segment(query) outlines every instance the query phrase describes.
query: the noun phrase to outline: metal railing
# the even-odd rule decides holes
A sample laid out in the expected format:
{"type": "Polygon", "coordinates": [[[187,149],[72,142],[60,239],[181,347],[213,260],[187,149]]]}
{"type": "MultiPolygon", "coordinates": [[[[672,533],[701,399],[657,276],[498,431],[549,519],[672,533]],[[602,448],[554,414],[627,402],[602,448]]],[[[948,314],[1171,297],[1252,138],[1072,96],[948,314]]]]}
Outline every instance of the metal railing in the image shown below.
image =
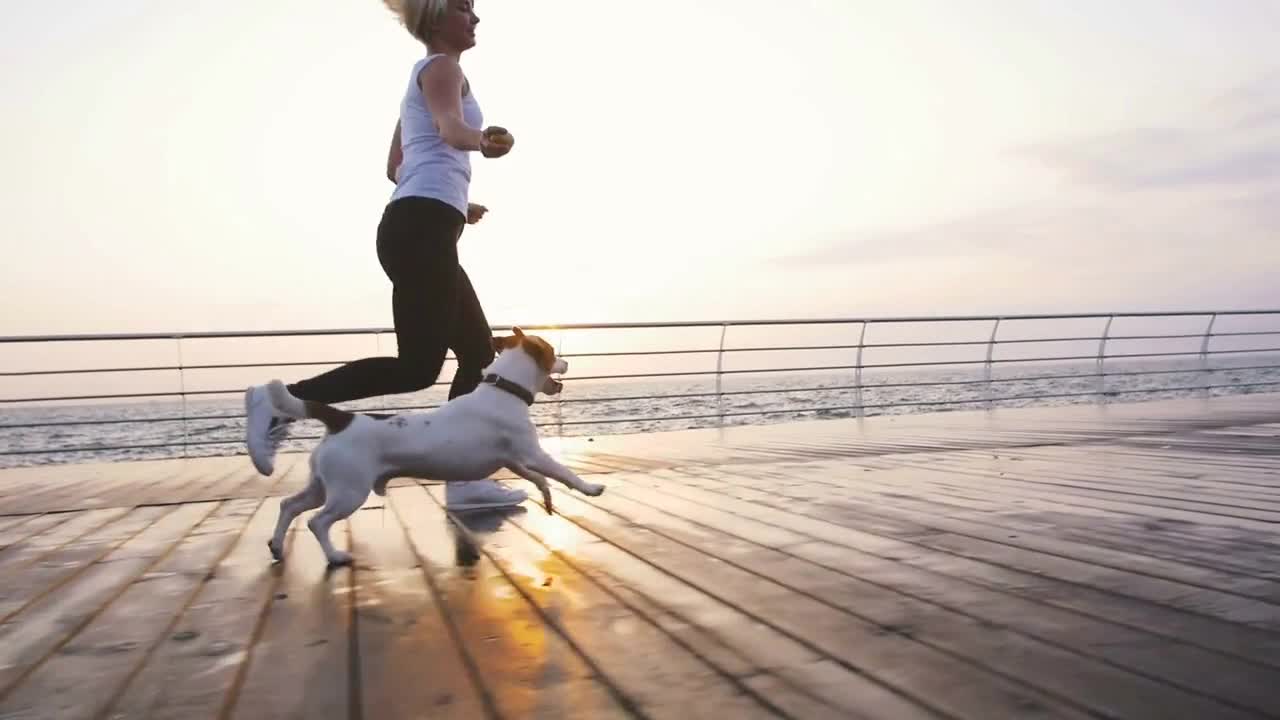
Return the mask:
{"type": "MultiPolygon", "coordinates": [[[[798,319],[633,323],[521,324],[527,332],[558,335],[557,348],[572,333],[704,330],[711,337],[690,347],[666,347],[562,353],[568,360],[640,364],[683,359],[708,360],[686,369],[624,368],[624,372],[589,372],[564,378],[568,388],[577,383],[661,382],[711,380],[711,387],[675,389],[668,392],[627,392],[618,385],[601,394],[575,398],[571,392],[537,404],[535,422],[564,434],[567,427],[706,426],[748,417],[863,416],[870,412],[1087,400],[1108,402],[1115,397],[1258,391],[1280,386],[1280,346],[1280,310],[1204,311],[798,319]],[[833,383],[767,384],[732,390],[725,383],[733,378],[810,377],[817,372],[835,376],[833,383]],[[1098,330],[1039,335],[1016,331],[1031,328],[1048,329],[1065,322],[1095,324],[1098,330]],[[640,403],[658,412],[637,414],[635,409],[598,416],[572,409],[640,403]],[[996,369],[1040,367],[1050,364],[1069,366],[1061,373],[1037,372],[997,377],[996,369]],[[1135,384],[1132,380],[1189,375],[1196,377],[1191,384],[1135,384]],[[944,369],[981,369],[980,377],[924,376],[919,373],[944,369]],[[760,407],[756,399],[818,396],[814,401],[760,407]],[[834,359],[816,364],[784,362],[776,358],[817,353],[834,359]],[[780,344],[769,340],[787,332],[824,335],[780,344]],[[1259,356],[1242,364],[1214,368],[1210,359],[1259,356]],[[737,357],[775,358],[746,367],[727,367],[737,357]],[[1176,363],[1191,360],[1192,366],[1136,367],[1136,361],[1176,363]],[[973,334],[955,339],[942,338],[943,330],[961,327],[973,334]],[[912,336],[869,342],[869,331],[912,336]],[[1028,350],[1047,345],[1071,346],[1057,355],[1028,350]],[[1146,343],[1146,348],[1110,353],[1118,344],[1146,343]],[[976,351],[973,357],[939,357],[949,351],[976,351]],[[870,353],[889,354],[885,362],[866,362],[870,353]],[[839,330],[849,334],[846,342],[827,339],[839,330]],[[743,345],[729,344],[736,334],[749,336],[743,345]],[[887,397],[889,390],[909,391],[908,397],[887,397]],[[1127,332],[1117,330],[1117,322],[1139,326],[1127,332]],[[1215,373],[1228,374],[1230,382],[1214,382],[1215,373]],[[1172,329],[1150,327],[1171,322],[1183,325],[1172,329]],[[742,408],[725,405],[750,397],[742,408]],[[683,406],[685,410],[663,410],[663,404],[683,406]],[[867,401],[868,391],[884,396],[867,401]],[[686,408],[703,400],[703,408],[686,408]]],[[[240,438],[191,437],[201,423],[230,424],[243,419],[238,406],[204,414],[191,414],[191,402],[220,398],[238,399],[245,385],[197,389],[189,382],[194,373],[329,367],[344,360],[296,360],[189,362],[192,343],[280,338],[373,337],[378,344],[388,328],[16,336],[0,337],[0,346],[14,354],[17,348],[172,343],[172,362],[135,362],[109,366],[65,367],[41,358],[34,367],[0,355],[0,380],[17,388],[0,399],[0,457],[82,455],[176,451],[186,454],[202,447],[235,450],[240,438]],[[104,427],[181,425],[181,437],[149,438],[142,432],[115,432],[133,438],[105,444],[79,442],[75,437],[104,427]],[[174,373],[177,387],[112,392],[112,376],[174,373]],[[70,378],[97,379],[102,390],[73,392],[23,390],[34,384],[63,384],[70,378]],[[176,414],[146,411],[162,399],[179,405],[176,414]],[[66,412],[69,402],[97,408],[88,418],[66,412]],[[40,434],[64,434],[66,442],[32,442],[40,434]],[[106,412],[104,403],[129,404],[127,411],[106,412]]],[[[379,411],[428,410],[439,403],[387,404],[383,398],[379,411]]],[[[510,331],[511,326],[493,326],[496,333],[510,331]]]]}

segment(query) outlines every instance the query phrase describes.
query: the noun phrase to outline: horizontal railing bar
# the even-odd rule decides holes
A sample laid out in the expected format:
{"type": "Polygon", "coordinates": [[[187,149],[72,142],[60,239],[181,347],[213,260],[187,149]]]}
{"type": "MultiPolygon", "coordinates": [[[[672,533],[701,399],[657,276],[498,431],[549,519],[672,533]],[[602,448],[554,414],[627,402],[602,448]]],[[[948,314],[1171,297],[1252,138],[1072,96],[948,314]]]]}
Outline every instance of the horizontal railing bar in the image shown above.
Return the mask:
{"type": "Polygon", "coordinates": [[[1158,353],[1110,354],[1105,355],[1105,359],[1127,359],[1184,356],[1219,355],[1236,354],[1271,353],[1280,353],[1280,347],[1272,347],[1270,348],[1240,349],[1212,349],[1204,351],[1193,351],[1158,353]]]}
{"type": "MultiPolygon", "coordinates": [[[[632,396],[610,396],[599,398],[562,399],[555,402],[566,403],[593,404],[639,400],[660,400],[716,397],[720,395],[733,396],[806,393],[812,392],[855,390],[859,388],[866,390],[973,385],[991,383],[1033,382],[1047,380],[1074,379],[1105,377],[1138,376],[1153,374],[1165,374],[1171,371],[1140,371],[1132,373],[1092,373],[1004,378],[952,381],[942,381],[911,383],[879,383],[859,386],[851,385],[822,386],[793,388],[769,388],[754,390],[739,390],[731,391],[632,396]]],[[[400,412],[435,409],[439,405],[411,405],[382,407],[378,412],[400,412]]],[[[1280,369],[1280,364],[1238,369],[1280,369]]],[[[1199,370],[1184,370],[1179,373],[1199,373],[1199,370]]]]}
{"type": "MultiPolygon", "coordinates": [[[[155,423],[188,421],[192,423],[243,419],[244,415],[240,413],[228,415],[154,417],[146,418],[129,418],[102,420],[74,420],[0,425],[0,430],[25,429],[52,427],[155,423]]],[[[681,393],[656,395],[610,396],[599,398],[556,399],[556,403],[597,404],[642,400],[684,399],[717,396],[715,392],[681,393]]],[[[855,389],[855,386],[828,386],[796,389],[770,388],[755,390],[724,391],[718,394],[725,395],[777,394],[855,389]]],[[[916,383],[888,383],[862,386],[866,389],[910,387],[929,387],[985,383],[985,380],[965,380],[916,383]]],[[[1068,379],[1096,377],[1097,373],[1071,375],[1037,376],[1023,378],[992,379],[993,382],[1037,381],[1048,379],[1068,379]]],[[[353,410],[353,412],[399,412],[437,409],[440,405],[387,406],[368,410],[353,410]]]]}
{"type": "MultiPolygon", "coordinates": [[[[1222,337],[1245,336],[1269,336],[1280,335],[1280,330],[1268,330],[1266,331],[1251,331],[1229,332],[1217,332],[1208,334],[1211,337],[1222,337]]],[[[1204,337],[1202,335],[1197,337],[1204,337]]]]}
{"type": "MultiPolygon", "coordinates": [[[[1185,339],[1202,339],[1207,335],[1201,331],[1196,333],[1161,334],[1141,335],[1109,335],[1107,341],[1185,339]]],[[[1230,332],[1220,332],[1208,333],[1209,337],[1259,336],[1280,335],[1280,330],[1272,331],[1230,332]]],[[[1086,341],[1099,341],[1101,337],[1085,338],[1073,338],[1073,340],[1086,341]]],[[[996,344],[1015,342],[1020,342],[1016,340],[998,340],[996,344]]],[[[1037,341],[1060,341],[1053,338],[1047,338],[1037,341]]]]}
{"type": "Polygon", "coordinates": [[[81,369],[34,370],[0,372],[0,377],[22,377],[56,375],[95,374],[129,372],[148,372],[259,368],[340,365],[348,361],[337,360],[331,361],[266,362],[262,363],[238,363],[191,365],[170,365],[81,369]]]}
{"type": "MultiPolygon", "coordinates": [[[[85,446],[65,448],[7,450],[0,451],[0,456],[30,455],[66,453],[78,453],[154,449],[167,449],[181,446],[173,443],[158,443],[156,444],[143,444],[108,446],[85,446]]],[[[199,445],[226,445],[235,444],[235,441],[189,441],[181,444],[190,446],[199,445]]]]}
{"type": "MultiPolygon", "coordinates": [[[[1280,315],[1280,309],[1243,309],[1239,310],[1193,310],[991,315],[874,317],[732,320],[675,321],[608,323],[520,324],[523,329],[536,331],[696,328],[835,325],[840,324],[897,324],[1007,321],[1124,318],[1199,317],[1215,315],[1219,317],[1280,315]]],[[[215,339],[234,338],[393,334],[394,328],[326,328],[281,330],[67,334],[16,336],[0,336],[0,343],[77,342],[136,340],[215,339]]],[[[490,328],[496,331],[510,331],[513,325],[495,325],[490,328]]]]}
{"type": "MultiPolygon", "coordinates": [[[[0,372],[0,377],[27,377],[90,374],[159,372],[206,370],[248,369],[282,367],[307,367],[341,365],[350,360],[227,363],[69,369],[8,371],[0,372]]],[[[786,352],[858,349],[857,343],[831,345],[767,346],[752,346],[737,348],[676,349],[579,353],[566,353],[559,356],[567,359],[582,358],[630,357],[727,353],[766,352],[786,352]]],[[[861,346],[867,349],[984,346],[994,343],[988,340],[868,343],[861,346]]],[[[1077,342],[1098,342],[1099,336],[1058,337],[994,340],[995,345],[1077,342]]],[[[1110,336],[1107,341],[1190,339],[1203,339],[1204,333],[1181,334],[1110,336]]],[[[1209,337],[1226,337],[1280,335],[1278,331],[1211,333],[1209,337]]],[[[1270,350],[1234,350],[1210,352],[1266,352],[1270,350]]],[[[451,353],[446,355],[446,361],[457,361],[451,353]]],[[[1107,357],[1127,357],[1120,354],[1107,357]]]]}
{"type": "MultiPolygon", "coordinates": [[[[1095,396],[1101,394],[1113,395],[1197,391],[1218,389],[1280,386],[1280,380],[1267,382],[1207,385],[1161,388],[1147,388],[1098,392],[1063,393],[933,401],[910,401],[852,406],[767,409],[708,414],[604,419],[535,423],[540,427],[563,425],[592,425],[673,421],[782,414],[794,414],[818,412],[837,412],[905,406],[944,406],[983,403],[1095,396]]],[[[165,449],[175,447],[173,443],[109,446],[84,446],[80,447],[0,451],[0,456],[118,451],[122,450],[165,449]]],[[[183,444],[190,446],[240,445],[241,439],[189,441],[183,444]]],[[[294,440],[319,440],[321,435],[309,435],[290,438],[294,440]]]]}
{"type": "MultiPolygon", "coordinates": [[[[693,377],[713,375],[765,374],[787,372],[807,372],[857,369],[857,365],[833,365],[774,368],[755,368],[736,370],[681,371],[677,372],[621,374],[569,377],[561,379],[566,382],[677,377],[693,377]]],[[[243,389],[199,390],[164,392],[39,397],[33,398],[0,398],[0,404],[13,404],[74,401],[138,399],[164,397],[225,395],[243,393],[243,389]]],[[[1096,360],[1097,356],[1051,356],[1049,357],[1011,358],[985,360],[926,361],[922,362],[866,364],[860,366],[865,370],[960,366],[966,365],[1059,362],[1096,360]]],[[[1161,353],[1107,354],[1104,359],[1139,359],[1212,355],[1278,353],[1280,348],[1261,348],[1259,349],[1193,351],[1161,353]]],[[[446,383],[437,382],[427,387],[436,387],[446,383]]]]}
{"type": "Polygon", "coordinates": [[[243,393],[244,388],[235,390],[170,391],[166,392],[128,393],[93,395],[61,396],[55,396],[31,398],[8,398],[0,399],[0,404],[7,404],[103,400],[122,400],[169,397],[194,396],[228,395],[243,393]]]}

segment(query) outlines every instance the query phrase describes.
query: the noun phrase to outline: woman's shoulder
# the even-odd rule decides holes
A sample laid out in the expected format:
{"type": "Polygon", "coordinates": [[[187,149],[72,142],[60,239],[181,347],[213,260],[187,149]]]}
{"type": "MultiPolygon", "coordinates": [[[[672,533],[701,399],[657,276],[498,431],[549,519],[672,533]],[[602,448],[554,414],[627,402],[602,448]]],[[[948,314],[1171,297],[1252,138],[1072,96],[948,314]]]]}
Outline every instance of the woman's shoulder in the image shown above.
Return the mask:
{"type": "Polygon", "coordinates": [[[461,97],[467,97],[472,92],[469,80],[463,72],[457,60],[448,55],[440,53],[427,56],[418,60],[414,66],[413,73],[419,88],[423,89],[428,77],[427,73],[431,68],[435,77],[446,77],[451,82],[456,82],[460,77],[461,83],[461,97]]]}

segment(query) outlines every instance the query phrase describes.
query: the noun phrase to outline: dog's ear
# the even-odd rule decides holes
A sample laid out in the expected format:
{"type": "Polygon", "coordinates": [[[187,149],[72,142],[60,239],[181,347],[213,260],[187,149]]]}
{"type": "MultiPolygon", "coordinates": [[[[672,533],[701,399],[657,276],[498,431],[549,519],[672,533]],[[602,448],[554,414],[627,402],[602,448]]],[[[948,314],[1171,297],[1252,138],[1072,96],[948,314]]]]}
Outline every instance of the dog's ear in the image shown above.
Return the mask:
{"type": "Polygon", "coordinates": [[[556,354],[551,345],[542,338],[537,336],[525,336],[517,341],[520,345],[535,361],[544,372],[551,372],[556,359],[556,354]]]}
{"type": "Polygon", "coordinates": [[[504,337],[498,337],[494,336],[491,340],[492,347],[495,353],[500,353],[505,350],[516,346],[520,344],[520,338],[508,336],[504,337]]]}
{"type": "Polygon", "coordinates": [[[525,335],[520,327],[517,326],[512,328],[515,338],[523,338],[525,335]]]}

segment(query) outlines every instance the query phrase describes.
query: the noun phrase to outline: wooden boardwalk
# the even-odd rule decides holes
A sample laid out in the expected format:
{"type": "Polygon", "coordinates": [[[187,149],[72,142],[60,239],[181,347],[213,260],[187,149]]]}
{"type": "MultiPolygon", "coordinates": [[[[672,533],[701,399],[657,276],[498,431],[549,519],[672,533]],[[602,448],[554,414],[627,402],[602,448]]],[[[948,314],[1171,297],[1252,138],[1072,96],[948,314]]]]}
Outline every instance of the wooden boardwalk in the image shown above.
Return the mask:
{"type": "Polygon", "coordinates": [[[265,545],[281,497],[301,484],[305,455],[283,456],[276,478],[257,477],[244,457],[27,468],[0,472],[0,718],[678,718],[1137,718],[1197,720],[1280,717],[1280,396],[903,416],[548,442],[559,456],[609,489],[597,499],[556,491],[561,515],[548,516],[532,502],[514,512],[448,514],[440,487],[399,481],[334,531],[339,545],[356,553],[356,567],[328,572],[302,518],[291,535],[287,562],[273,566],[265,545]]]}

